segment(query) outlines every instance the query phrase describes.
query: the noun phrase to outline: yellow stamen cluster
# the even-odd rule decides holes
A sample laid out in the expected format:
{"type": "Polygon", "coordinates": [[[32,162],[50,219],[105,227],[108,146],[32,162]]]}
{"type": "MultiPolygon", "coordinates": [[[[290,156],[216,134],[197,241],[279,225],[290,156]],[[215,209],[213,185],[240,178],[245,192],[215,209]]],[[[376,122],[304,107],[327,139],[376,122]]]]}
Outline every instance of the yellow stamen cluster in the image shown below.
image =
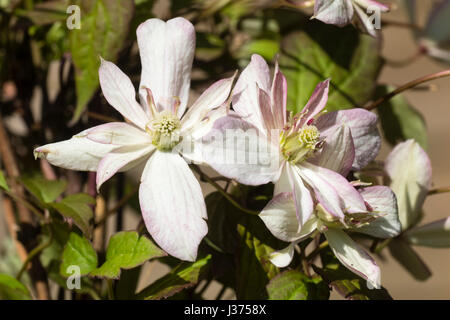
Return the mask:
{"type": "Polygon", "coordinates": [[[297,132],[291,132],[291,130],[287,130],[282,133],[280,139],[281,150],[286,160],[292,163],[300,163],[313,154],[319,142],[320,134],[319,130],[313,125],[306,125],[297,132]]]}
{"type": "Polygon", "coordinates": [[[166,110],[159,113],[156,113],[154,119],[148,124],[146,128],[147,132],[151,135],[152,139],[152,143],[160,150],[169,151],[181,141],[180,131],[181,125],[180,120],[174,115],[169,111],[166,110]]]}

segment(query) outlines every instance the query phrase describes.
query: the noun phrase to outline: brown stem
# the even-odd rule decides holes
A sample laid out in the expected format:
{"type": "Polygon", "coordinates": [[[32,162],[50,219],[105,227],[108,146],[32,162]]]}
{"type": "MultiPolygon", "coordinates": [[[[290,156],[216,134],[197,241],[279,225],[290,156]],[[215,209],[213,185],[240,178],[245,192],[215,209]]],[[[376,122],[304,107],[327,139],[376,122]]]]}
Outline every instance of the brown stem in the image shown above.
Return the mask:
{"type": "Polygon", "coordinates": [[[129,193],[122,198],[119,202],[117,202],[115,206],[109,210],[97,221],[96,226],[99,226],[105,223],[108,217],[114,213],[123,206],[138,192],[139,188],[139,186],[138,186],[129,193]]]}
{"type": "Polygon", "coordinates": [[[428,194],[428,195],[432,195],[444,193],[449,193],[450,191],[450,187],[439,187],[441,188],[436,188],[429,191],[428,194]]]}
{"type": "Polygon", "coordinates": [[[409,89],[417,86],[426,82],[434,80],[445,77],[450,76],[450,70],[446,70],[441,72],[432,74],[419,78],[408,83],[400,87],[388,94],[380,98],[371,104],[365,107],[366,110],[372,110],[374,109],[383,103],[389,100],[399,94],[409,89]]]}

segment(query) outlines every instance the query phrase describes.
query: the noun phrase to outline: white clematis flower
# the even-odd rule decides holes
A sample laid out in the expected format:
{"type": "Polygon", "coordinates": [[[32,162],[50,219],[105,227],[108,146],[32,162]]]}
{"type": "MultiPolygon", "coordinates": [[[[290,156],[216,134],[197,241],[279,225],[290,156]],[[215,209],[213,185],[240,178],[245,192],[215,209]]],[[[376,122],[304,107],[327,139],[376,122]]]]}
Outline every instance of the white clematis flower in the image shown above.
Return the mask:
{"type": "Polygon", "coordinates": [[[361,28],[370,35],[376,37],[376,31],[373,22],[369,14],[374,14],[383,12],[387,12],[390,10],[389,6],[373,0],[315,0],[314,15],[313,17],[325,23],[336,25],[342,27],[352,23],[355,19],[355,14],[360,23],[361,28]]]}
{"type": "Polygon", "coordinates": [[[192,261],[196,260],[198,246],[203,237],[207,234],[206,209],[200,185],[184,159],[182,144],[186,142],[196,144],[195,138],[209,131],[216,118],[226,113],[225,101],[229,95],[234,77],[218,81],[209,87],[186,112],[190,83],[190,76],[195,48],[195,31],[193,25],[185,18],[176,18],[165,22],[158,19],[150,19],[140,25],[137,30],[137,38],[141,56],[142,70],[139,93],[142,106],[136,101],[136,92],[129,78],[113,63],[102,60],[99,72],[101,89],[108,103],[124,116],[127,122],[117,122],[104,124],[86,130],[65,141],[49,144],[35,149],[35,156],[46,158],[50,163],[67,169],[93,171],[97,172],[97,189],[117,172],[127,170],[145,161],[145,168],[142,174],[139,195],[140,204],[146,227],[153,238],[161,247],[171,255],[183,260],[192,261]]]}
{"type": "Polygon", "coordinates": [[[325,210],[321,204],[317,205],[312,216],[299,232],[299,224],[296,218],[295,208],[292,193],[282,193],[275,197],[259,215],[274,236],[290,243],[288,247],[272,254],[271,261],[279,267],[287,267],[292,260],[295,245],[301,241],[311,236],[316,232],[322,232],[327,239],[330,247],[340,262],[350,270],[367,280],[373,287],[380,288],[380,269],[370,255],[348,236],[345,231],[349,231],[361,233],[384,239],[395,237],[401,232],[401,226],[398,217],[397,206],[394,193],[386,186],[375,186],[359,190],[366,203],[366,209],[357,213],[350,213],[346,212],[343,220],[338,219],[325,210]]]}
{"type": "Polygon", "coordinates": [[[380,149],[380,137],[376,126],[377,118],[375,114],[362,109],[346,110],[322,114],[328,97],[329,80],[322,82],[316,88],[305,108],[299,115],[288,119],[286,112],[287,87],[285,77],[276,66],[273,82],[271,86],[269,67],[260,55],[253,55],[250,63],[242,73],[236,84],[232,98],[233,108],[239,117],[231,115],[215,121],[214,128],[225,135],[225,143],[205,136],[204,153],[212,167],[222,175],[248,185],[258,185],[270,182],[275,183],[274,197],[283,192],[292,192],[298,221],[300,229],[308,221],[313,212],[315,198],[330,214],[339,219],[344,219],[345,212],[353,213],[366,211],[364,200],[359,193],[344,177],[352,169],[358,170],[374,159],[380,149]],[[248,159],[248,161],[227,161],[223,159],[224,149],[227,155],[236,154],[235,159],[248,159]],[[236,136],[228,133],[234,130],[240,132],[238,144],[232,143],[236,136]],[[257,161],[251,161],[256,153],[257,161]],[[250,144],[246,143],[247,137],[251,140],[250,144]]]}

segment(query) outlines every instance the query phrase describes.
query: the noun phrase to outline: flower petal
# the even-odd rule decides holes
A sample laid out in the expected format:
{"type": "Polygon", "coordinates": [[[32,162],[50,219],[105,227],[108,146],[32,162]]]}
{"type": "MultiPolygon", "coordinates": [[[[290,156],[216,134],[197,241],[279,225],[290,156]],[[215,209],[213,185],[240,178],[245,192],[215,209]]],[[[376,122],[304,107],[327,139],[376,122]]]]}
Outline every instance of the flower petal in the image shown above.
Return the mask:
{"type": "Polygon", "coordinates": [[[273,252],[270,255],[270,260],[273,264],[279,268],[283,268],[288,266],[291,262],[293,258],[294,254],[294,251],[295,243],[290,243],[289,246],[281,250],[273,252]]]}
{"type": "Polygon", "coordinates": [[[215,122],[213,130],[209,134],[203,138],[203,160],[209,165],[222,175],[229,178],[234,179],[241,183],[249,185],[259,185],[274,181],[278,178],[281,161],[278,146],[268,141],[266,137],[262,136],[254,126],[238,117],[230,115],[219,119],[215,122]]]}
{"type": "Polygon", "coordinates": [[[353,109],[336,111],[334,112],[330,112],[319,117],[315,124],[321,133],[321,137],[325,137],[334,132],[335,128],[344,124],[350,128],[355,149],[355,159],[353,165],[353,170],[359,170],[364,167],[373,160],[377,156],[381,146],[381,138],[377,126],[378,117],[375,114],[366,110],[358,108],[353,109]]]}
{"type": "Polygon", "coordinates": [[[272,113],[274,117],[275,121],[275,128],[283,128],[286,122],[287,113],[286,109],[287,93],[287,82],[285,77],[279,69],[278,60],[275,65],[275,70],[272,84],[271,93],[272,102],[271,100],[272,108],[272,113]]]}
{"type": "Polygon", "coordinates": [[[188,110],[182,119],[182,131],[187,131],[191,129],[201,122],[207,115],[211,111],[219,107],[225,103],[230,93],[235,76],[229,78],[223,79],[216,82],[203,92],[202,94],[196,101],[188,110]]]}
{"type": "Polygon", "coordinates": [[[388,156],[385,163],[385,169],[391,181],[390,186],[396,195],[397,199],[399,214],[399,218],[404,231],[416,223],[420,217],[422,207],[431,184],[431,178],[432,172],[430,160],[424,150],[413,140],[411,139],[396,146],[388,156]]]}
{"type": "Polygon", "coordinates": [[[128,145],[135,145],[140,144],[151,143],[151,139],[149,135],[145,131],[139,129],[132,125],[128,124],[124,122],[111,122],[91,128],[88,133],[87,138],[95,142],[106,144],[110,144],[119,146],[128,145]]]}
{"type": "Polygon", "coordinates": [[[110,152],[119,146],[115,145],[95,142],[87,138],[89,132],[97,127],[82,131],[68,140],[49,144],[39,147],[34,150],[35,157],[43,158],[50,162],[53,165],[67,169],[81,171],[96,171],[100,160],[110,152]]]}
{"type": "Polygon", "coordinates": [[[136,94],[135,89],[129,78],[113,63],[102,59],[100,68],[99,69],[99,76],[100,84],[103,94],[110,105],[114,107],[125,118],[129,120],[141,129],[145,129],[146,124],[150,121],[148,117],[143,109],[136,100],[136,94]]]}
{"type": "Polygon", "coordinates": [[[317,115],[325,108],[328,98],[329,87],[330,79],[321,82],[317,85],[302,112],[302,116],[297,126],[300,128],[306,124],[317,115]]]}
{"type": "Polygon", "coordinates": [[[373,37],[376,37],[377,35],[374,25],[371,20],[366,11],[356,5],[354,7],[356,14],[358,17],[361,23],[359,25],[363,32],[365,32],[373,37]]]}
{"type": "Polygon", "coordinates": [[[339,261],[351,271],[367,280],[374,288],[381,288],[381,280],[380,269],[372,258],[342,230],[331,228],[324,232],[331,248],[339,261]]]}
{"type": "Polygon", "coordinates": [[[263,132],[265,132],[264,122],[260,108],[257,87],[267,92],[270,92],[270,73],[268,65],[262,57],[256,54],[252,54],[251,61],[248,65],[242,72],[234,88],[232,99],[233,109],[244,119],[263,132]]]}
{"type": "Polygon", "coordinates": [[[317,220],[314,218],[309,219],[302,227],[297,219],[296,210],[292,193],[286,193],[281,193],[274,197],[266,206],[259,215],[272,234],[279,239],[287,242],[291,242],[304,239],[316,230],[317,220]]]}
{"type": "Polygon", "coordinates": [[[351,0],[316,0],[314,8],[314,18],[315,18],[325,23],[340,26],[344,26],[351,23],[353,16],[354,12],[353,7],[351,0]]]}
{"type": "Polygon", "coordinates": [[[324,140],[324,145],[315,158],[310,161],[317,165],[331,170],[337,172],[343,176],[347,176],[352,167],[355,156],[355,149],[354,147],[350,129],[345,125],[341,125],[335,129],[333,133],[329,134],[324,140]]]}
{"type": "Polygon", "coordinates": [[[146,101],[147,97],[147,92],[144,87],[151,89],[158,108],[163,109],[169,109],[173,107],[174,99],[179,99],[178,115],[180,118],[185,111],[189,96],[190,78],[195,49],[195,31],[193,26],[188,20],[178,17],[165,22],[159,19],[150,19],[141,24],[136,31],[142,66],[142,70],[140,88],[141,101],[146,101]]]}
{"type": "Polygon", "coordinates": [[[450,247],[450,217],[449,217],[427,224],[423,226],[414,228],[407,231],[404,235],[408,242],[414,245],[426,246],[431,247],[450,247]]]}
{"type": "Polygon", "coordinates": [[[314,209],[314,204],[311,195],[310,191],[306,188],[304,184],[301,176],[298,169],[291,165],[287,163],[286,165],[291,178],[292,184],[292,190],[295,206],[297,218],[299,222],[301,227],[308,221],[314,209]]]}
{"type": "Polygon", "coordinates": [[[116,172],[121,171],[125,171],[130,169],[147,159],[150,153],[155,150],[154,146],[150,144],[145,144],[143,145],[133,145],[123,146],[116,149],[107,154],[100,162],[97,169],[96,181],[97,191],[98,191],[103,183],[113,176],[116,172]]]}
{"type": "Polygon", "coordinates": [[[156,151],[150,158],[144,170],[139,191],[139,199],[144,221],[148,231],[159,246],[171,255],[182,260],[191,261],[196,261],[198,246],[202,239],[207,233],[207,225],[205,221],[207,217],[205,204],[200,186],[194,175],[186,163],[178,154],[156,151]]]}
{"type": "Polygon", "coordinates": [[[360,192],[366,202],[372,207],[375,212],[383,215],[368,225],[354,230],[358,232],[374,236],[380,238],[393,238],[401,233],[401,225],[398,216],[397,204],[395,195],[389,187],[381,186],[375,186],[369,187],[360,190],[360,192]]]}

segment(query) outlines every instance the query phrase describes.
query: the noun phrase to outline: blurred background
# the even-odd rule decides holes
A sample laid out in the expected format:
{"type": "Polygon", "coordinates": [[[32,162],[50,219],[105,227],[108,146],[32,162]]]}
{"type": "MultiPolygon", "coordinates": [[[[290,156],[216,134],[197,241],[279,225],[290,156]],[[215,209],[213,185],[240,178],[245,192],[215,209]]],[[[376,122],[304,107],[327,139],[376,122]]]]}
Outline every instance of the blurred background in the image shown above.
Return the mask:
{"type": "MultiPolygon", "coordinates": [[[[1,115],[16,155],[17,165],[22,172],[39,168],[39,163],[34,161],[31,150],[35,146],[68,138],[75,133],[93,125],[119,117],[106,103],[98,91],[95,78],[98,54],[117,62],[124,72],[131,76],[134,83],[139,82],[140,68],[137,47],[135,43],[135,30],[137,25],[152,16],[165,19],[175,15],[183,15],[197,23],[197,49],[193,72],[192,101],[209,83],[209,78],[216,80],[230,74],[236,69],[246,65],[253,48],[272,61],[279,48],[276,41],[262,39],[258,42],[251,42],[256,22],[249,18],[244,24],[240,19],[246,15],[228,8],[226,4],[239,1],[135,1],[134,13],[124,13],[120,16],[130,24],[129,28],[112,27],[118,38],[105,41],[102,48],[82,46],[89,33],[72,35],[61,18],[61,9],[65,20],[68,1],[26,1],[0,0],[1,20],[0,57],[1,115]],[[193,3],[203,10],[187,10],[193,3]],[[228,19],[221,20],[216,17],[224,12],[228,19]],[[232,32],[224,34],[222,29],[229,28],[232,32]],[[32,10],[40,5],[46,10],[32,10]],[[248,30],[241,26],[246,23],[250,25],[248,30]]],[[[392,11],[383,15],[381,34],[381,54],[385,61],[377,82],[395,87],[425,75],[449,69],[450,63],[431,57],[421,48],[413,31],[422,29],[427,25],[433,5],[441,1],[417,0],[416,21],[412,23],[403,1],[383,1],[393,4],[392,11]]],[[[450,78],[445,78],[406,92],[404,96],[412,107],[421,112],[426,123],[427,151],[433,165],[433,187],[450,186],[450,78]]],[[[450,249],[421,248],[414,248],[430,268],[432,276],[425,281],[418,281],[407,272],[385,251],[382,258],[377,259],[382,268],[382,282],[394,299],[450,299],[450,249]]],[[[14,253],[4,205],[0,209],[0,271],[20,267],[20,259],[11,257],[14,253]]],[[[425,204],[425,216],[422,224],[450,216],[450,194],[441,194],[428,197],[425,204]]],[[[105,234],[120,230],[135,229],[141,220],[133,205],[107,220],[105,234]]],[[[166,273],[170,268],[156,261],[145,264],[138,290],[166,273]]],[[[74,193],[81,189],[80,179],[91,179],[68,172],[59,173],[72,182],[69,186],[74,193]]],[[[114,186],[101,193],[109,195],[103,201],[114,203],[122,195],[114,186]]],[[[244,1],[254,10],[273,5],[275,1],[244,1]]],[[[208,298],[214,298],[220,290],[220,286],[212,284],[203,295],[208,298]]],[[[92,24],[88,32],[108,33],[93,22],[82,19],[81,23],[92,24]]],[[[385,142],[378,159],[383,160],[392,148],[385,142]]],[[[290,16],[296,10],[285,5],[277,14],[290,16]]],[[[228,289],[222,297],[228,299],[235,295],[228,289]]],[[[205,196],[213,190],[208,185],[203,184],[205,196]]],[[[128,174],[130,181],[139,174],[136,170],[128,174]]],[[[449,27],[448,23],[441,32],[448,35],[449,27]]],[[[123,177],[113,181],[124,184],[123,177]]],[[[107,6],[96,8],[115,10],[107,6]]],[[[106,15],[113,22],[116,17],[106,15]]],[[[127,183],[123,190],[129,190],[127,183]]],[[[334,293],[333,298],[340,299],[334,293]]]]}

